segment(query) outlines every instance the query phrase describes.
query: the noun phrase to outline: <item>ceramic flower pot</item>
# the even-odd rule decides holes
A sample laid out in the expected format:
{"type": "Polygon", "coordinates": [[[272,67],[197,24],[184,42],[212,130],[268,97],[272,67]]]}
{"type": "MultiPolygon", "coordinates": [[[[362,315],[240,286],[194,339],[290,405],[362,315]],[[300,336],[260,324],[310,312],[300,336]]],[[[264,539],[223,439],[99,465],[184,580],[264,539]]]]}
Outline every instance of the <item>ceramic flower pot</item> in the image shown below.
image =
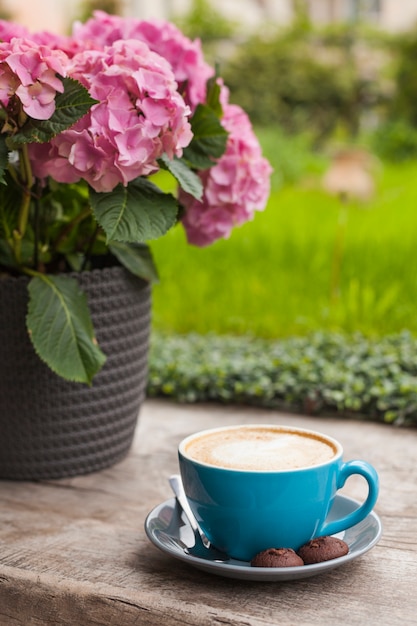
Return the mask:
{"type": "Polygon", "coordinates": [[[98,342],[108,358],[103,368],[95,377],[91,387],[65,381],[51,371],[36,355],[26,331],[25,320],[28,299],[25,278],[7,278],[0,281],[0,478],[29,480],[65,477],[93,472],[110,466],[124,457],[130,448],[146,386],[150,317],[151,291],[147,283],[133,276],[122,267],[113,267],[76,274],[81,289],[86,293],[98,342]]]}

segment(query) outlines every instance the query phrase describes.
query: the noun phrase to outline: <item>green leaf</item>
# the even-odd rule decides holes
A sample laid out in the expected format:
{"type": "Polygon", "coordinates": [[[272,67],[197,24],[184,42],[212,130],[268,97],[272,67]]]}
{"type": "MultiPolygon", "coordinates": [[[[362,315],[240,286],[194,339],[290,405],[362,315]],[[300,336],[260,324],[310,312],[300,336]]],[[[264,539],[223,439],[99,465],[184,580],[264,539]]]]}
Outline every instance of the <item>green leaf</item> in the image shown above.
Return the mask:
{"type": "Polygon", "coordinates": [[[220,99],[221,90],[220,86],[217,81],[217,77],[216,75],[207,80],[207,89],[206,104],[213,110],[217,117],[221,118],[223,111],[220,99]]]}
{"type": "Polygon", "coordinates": [[[63,94],[57,94],[55,101],[56,107],[55,111],[51,118],[47,120],[35,120],[31,118],[27,122],[18,133],[8,140],[11,147],[26,143],[36,142],[41,143],[50,141],[52,138],[73,125],[88,112],[92,105],[98,102],[89,95],[87,90],[79,82],[69,78],[63,78],[64,90],[63,94]]]}
{"type": "Polygon", "coordinates": [[[9,151],[6,142],[6,137],[2,134],[0,134],[0,183],[6,185],[7,183],[5,179],[5,172],[8,166],[8,161],[9,161],[8,157],[9,151]]]}
{"type": "Polygon", "coordinates": [[[203,186],[201,180],[197,174],[191,170],[185,162],[176,157],[172,160],[170,160],[165,153],[159,161],[162,168],[168,170],[175,178],[183,190],[199,200],[202,198],[203,192],[203,186]]]}
{"type": "Polygon", "coordinates": [[[94,337],[94,331],[89,312],[87,298],[81,291],[75,278],[67,277],[41,275],[31,279],[29,286],[29,304],[27,318],[27,325],[33,346],[41,359],[58,375],[70,381],[80,382],[91,384],[93,377],[102,367],[106,358],[98,346],[94,337]]]}
{"type": "Polygon", "coordinates": [[[126,187],[119,185],[110,193],[100,193],[90,190],[90,201],[95,217],[107,235],[107,242],[120,241],[134,243],[144,243],[151,239],[156,239],[162,236],[177,222],[178,205],[176,200],[170,193],[164,193],[155,185],[146,179],[139,177],[133,181],[126,187]]]}
{"type": "Polygon", "coordinates": [[[153,284],[159,281],[158,273],[150,250],[148,246],[143,244],[130,244],[119,242],[112,242],[109,246],[110,251],[129,272],[153,284]]]}
{"type": "Polygon", "coordinates": [[[221,124],[219,119],[215,112],[207,105],[198,105],[191,120],[191,125],[193,133],[193,138],[189,146],[184,149],[183,153],[184,157],[189,163],[193,167],[200,170],[209,168],[214,165],[215,160],[222,156],[226,148],[228,134],[221,124]]]}

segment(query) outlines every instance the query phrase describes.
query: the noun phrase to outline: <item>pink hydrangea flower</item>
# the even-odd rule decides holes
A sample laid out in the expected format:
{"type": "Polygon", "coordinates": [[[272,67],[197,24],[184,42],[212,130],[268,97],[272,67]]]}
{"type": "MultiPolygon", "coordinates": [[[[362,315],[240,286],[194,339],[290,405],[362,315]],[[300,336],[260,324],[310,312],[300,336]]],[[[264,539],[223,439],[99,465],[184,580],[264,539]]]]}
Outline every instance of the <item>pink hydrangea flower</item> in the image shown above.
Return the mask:
{"type": "Polygon", "coordinates": [[[145,43],[136,40],[118,41],[102,50],[86,50],[73,56],[69,70],[70,76],[80,81],[98,101],[85,116],[71,128],[57,136],[48,144],[36,145],[32,144],[29,148],[35,176],[42,178],[50,176],[59,182],[75,182],[82,178],[88,182],[97,192],[110,192],[118,183],[126,184],[138,176],[145,176],[159,169],[156,160],[165,152],[169,158],[182,155],[182,150],[191,140],[192,134],[188,118],[190,111],[177,90],[177,85],[168,62],[150,50],[145,43]]]}
{"type": "Polygon", "coordinates": [[[45,45],[52,49],[62,50],[68,57],[72,58],[76,53],[85,49],[86,47],[84,43],[78,41],[70,36],[63,35],[49,32],[50,31],[42,31],[33,33],[29,36],[36,44],[45,45]]]}
{"type": "Polygon", "coordinates": [[[9,42],[15,38],[29,38],[30,36],[29,31],[23,26],[7,20],[0,20],[0,41],[5,42],[9,42]]]}
{"type": "Polygon", "coordinates": [[[95,47],[102,48],[113,43],[118,40],[135,39],[145,42],[151,50],[159,54],[170,63],[175,77],[179,85],[179,90],[184,96],[186,102],[193,111],[198,104],[205,101],[207,80],[214,75],[214,69],[204,61],[200,40],[193,41],[188,38],[172,23],[155,20],[126,19],[121,17],[107,14],[101,11],[95,11],[93,17],[84,24],[78,23],[74,26],[73,38],[80,46],[82,41],[90,48],[95,47]]]}
{"type": "Polygon", "coordinates": [[[269,163],[262,155],[259,143],[253,131],[248,117],[239,106],[229,104],[224,107],[222,124],[229,133],[226,150],[223,155],[213,167],[200,173],[204,188],[203,199],[199,201],[181,190],[179,198],[185,210],[182,221],[189,243],[199,246],[206,246],[221,238],[228,238],[234,226],[239,225],[253,218],[255,210],[264,210],[269,195],[271,167],[269,163]]]}
{"type": "Polygon", "coordinates": [[[12,98],[16,96],[20,101],[24,112],[33,119],[44,120],[49,119],[55,111],[55,98],[57,93],[62,93],[64,89],[63,84],[58,74],[63,78],[66,74],[66,66],[68,59],[62,51],[50,49],[42,45],[35,45],[32,40],[15,38],[8,42],[0,42],[0,100],[6,110],[12,98]]]}

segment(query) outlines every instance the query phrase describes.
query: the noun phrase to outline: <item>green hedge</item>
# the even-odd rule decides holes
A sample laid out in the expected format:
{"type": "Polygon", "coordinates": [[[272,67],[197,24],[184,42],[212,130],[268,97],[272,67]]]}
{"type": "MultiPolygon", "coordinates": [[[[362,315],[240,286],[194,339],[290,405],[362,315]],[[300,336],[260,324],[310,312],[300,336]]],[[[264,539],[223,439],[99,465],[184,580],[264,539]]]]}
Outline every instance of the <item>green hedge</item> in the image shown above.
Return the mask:
{"type": "Polygon", "coordinates": [[[417,426],[417,339],[405,332],[376,340],[368,339],[360,335],[346,336],[329,333],[316,333],[308,337],[286,339],[274,342],[246,337],[228,337],[195,335],[179,336],[165,336],[153,332],[151,344],[148,397],[166,397],[183,403],[212,402],[254,405],[310,414],[328,414],[374,420],[404,426],[417,426]]]}

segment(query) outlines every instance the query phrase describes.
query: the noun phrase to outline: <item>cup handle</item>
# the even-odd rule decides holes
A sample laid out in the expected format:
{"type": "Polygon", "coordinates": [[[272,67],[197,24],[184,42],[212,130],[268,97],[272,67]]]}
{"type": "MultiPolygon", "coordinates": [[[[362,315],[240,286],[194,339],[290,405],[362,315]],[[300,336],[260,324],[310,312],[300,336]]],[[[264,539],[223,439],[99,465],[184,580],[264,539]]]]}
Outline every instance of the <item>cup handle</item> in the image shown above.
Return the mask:
{"type": "Polygon", "coordinates": [[[339,473],[337,483],[337,489],[342,488],[350,475],[358,474],[364,477],[368,483],[368,495],[364,503],[354,511],[343,518],[326,523],[325,521],[316,536],[320,536],[336,534],[353,526],[363,520],[372,510],[377,500],[379,489],[379,479],[376,470],[367,462],[359,460],[353,460],[343,464],[339,473]]]}

